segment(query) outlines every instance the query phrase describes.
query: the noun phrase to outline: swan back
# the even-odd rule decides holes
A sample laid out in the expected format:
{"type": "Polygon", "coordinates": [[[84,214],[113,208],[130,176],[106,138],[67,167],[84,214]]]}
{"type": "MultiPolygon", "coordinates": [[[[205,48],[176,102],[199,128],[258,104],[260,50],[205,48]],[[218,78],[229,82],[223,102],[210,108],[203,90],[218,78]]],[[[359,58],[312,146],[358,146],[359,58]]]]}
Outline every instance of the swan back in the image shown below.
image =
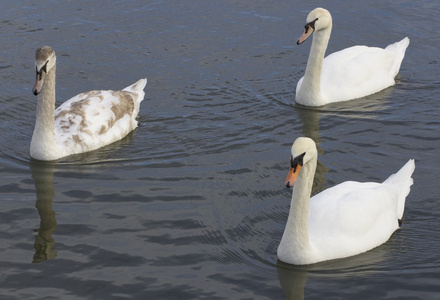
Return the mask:
{"type": "Polygon", "coordinates": [[[55,135],[58,147],[64,150],[62,156],[94,150],[108,144],[123,138],[130,132],[137,127],[138,123],[136,119],[139,111],[140,103],[143,99],[145,94],[143,90],[147,82],[146,79],[142,79],[121,91],[98,91],[98,90],[82,93],[70,99],[57,108],[55,112],[55,135]]]}

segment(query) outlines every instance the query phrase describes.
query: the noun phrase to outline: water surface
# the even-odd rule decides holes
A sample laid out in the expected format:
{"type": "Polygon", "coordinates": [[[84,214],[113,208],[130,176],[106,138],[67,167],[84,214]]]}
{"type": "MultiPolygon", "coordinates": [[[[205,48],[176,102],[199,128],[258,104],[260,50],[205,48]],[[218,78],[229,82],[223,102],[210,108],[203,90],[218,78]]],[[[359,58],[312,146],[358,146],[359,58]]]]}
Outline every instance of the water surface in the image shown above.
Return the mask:
{"type": "Polygon", "coordinates": [[[305,68],[311,41],[295,46],[308,12],[323,3],[316,1],[284,1],[115,1],[112,5],[99,1],[57,2],[11,1],[0,4],[3,15],[0,20],[2,42],[0,108],[0,204],[0,294],[2,299],[297,299],[437,299],[440,294],[439,176],[440,114],[438,65],[440,41],[436,25],[440,6],[439,1],[370,1],[366,3],[335,1],[326,4],[333,16],[333,31],[327,54],[358,43],[383,47],[406,36],[411,39],[396,85],[367,98],[309,109],[295,104],[295,87],[305,68]],[[314,186],[314,193],[346,180],[381,181],[399,169],[410,157],[416,160],[415,182],[407,201],[403,225],[387,243],[365,254],[310,266],[295,267],[277,261],[276,252],[287,218],[291,192],[282,186],[289,166],[290,146],[297,136],[311,136],[319,145],[319,163],[314,186]],[[57,105],[80,92],[96,89],[119,89],[147,76],[146,98],[141,107],[138,128],[123,140],[90,153],[69,157],[55,163],[38,162],[29,158],[29,146],[35,120],[36,99],[31,92],[35,75],[33,61],[35,49],[47,43],[57,52],[57,105]]]}

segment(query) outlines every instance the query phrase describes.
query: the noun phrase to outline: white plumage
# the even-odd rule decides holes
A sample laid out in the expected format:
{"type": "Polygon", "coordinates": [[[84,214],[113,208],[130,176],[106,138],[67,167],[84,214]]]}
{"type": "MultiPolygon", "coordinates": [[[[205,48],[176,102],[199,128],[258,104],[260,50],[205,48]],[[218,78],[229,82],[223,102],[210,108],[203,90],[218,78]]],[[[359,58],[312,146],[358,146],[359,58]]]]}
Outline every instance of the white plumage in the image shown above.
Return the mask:
{"type": "Polygon", "coordinates": [[[403,216],[406,196],[410,193],[410,187],[413,183],[411,176],[415,168],[414,160],[409,160],[397,173],[392,175],[382,183],[369,182],[363,183],[351,181],[344,182],[326,190],[310,198],[317,161],[317,155],[316,144],[310,138],[298,138],[292,146],[292,156],[291,169],[286,180],[286,186],[291,187],[294,183],[290,211],[284,233],[277,252],[279,259],[284,262],[298,265],[315,263],[323,261],[351,256],[365,252],[386,242],[395,230],[399,229],[399,223],[403,216]]]}
{"type": "Polygon", "coordinates": [[[297,43],[301,45],[313,32],[313,39],[305,74],[298,82],[296,89],[296,102],[303,105],[312,106],[319,106],[334,102],[344,101],[363,97],[380,91],[395,84],[395,78],[398,73],[407,48],[409,44],[409,38],[406,37],[400,41],[383,48],[362,46],[353,46],[331,54],[324,58],[332,27],[332,18],[329,12],[322,8],[316,8],[307,16],[304,34],[299,38],[297,43]]]}
{"type": "Polygon", "coordinates": [[[56,58],[54,50],[50,46],[45,46],[36,50],[36,65],[37,79],[33,91],[38,97],[36,123],[31,143],[30,152],[31,157],[41,160],[55,160],[65,156],[91,151],[121,139],[138,126],[136,119],[139,112],[140,103],[144,98],[145,94],[143,90],[147,83],[147,79],[142,79],[121,91],[92,91],[80,94],[66,101],[55,110],[55,80],[56,58]]]}

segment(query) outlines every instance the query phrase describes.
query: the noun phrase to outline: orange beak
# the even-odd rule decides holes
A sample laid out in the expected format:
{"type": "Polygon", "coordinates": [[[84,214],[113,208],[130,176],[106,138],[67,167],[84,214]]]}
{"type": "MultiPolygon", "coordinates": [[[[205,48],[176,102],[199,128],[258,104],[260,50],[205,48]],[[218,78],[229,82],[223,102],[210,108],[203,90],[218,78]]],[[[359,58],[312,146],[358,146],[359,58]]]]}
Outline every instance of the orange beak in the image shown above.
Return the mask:
{"type": "Polygon", "coordinates": [[[303,43],[314,31],[313,27],[311,26],[306,26],[306,27],[303,34],[301,35],[297,41],[297,45],[299,45],[303,43]]]}
{"type": "Polygon", "coordinates": [[[300,172],[301,166],[300,164],[297,164],[295,168],[291,167],[290,168],[287,176],[285,182],[285,186],[288,188],[292,187],[295,183],[300,172]]]}

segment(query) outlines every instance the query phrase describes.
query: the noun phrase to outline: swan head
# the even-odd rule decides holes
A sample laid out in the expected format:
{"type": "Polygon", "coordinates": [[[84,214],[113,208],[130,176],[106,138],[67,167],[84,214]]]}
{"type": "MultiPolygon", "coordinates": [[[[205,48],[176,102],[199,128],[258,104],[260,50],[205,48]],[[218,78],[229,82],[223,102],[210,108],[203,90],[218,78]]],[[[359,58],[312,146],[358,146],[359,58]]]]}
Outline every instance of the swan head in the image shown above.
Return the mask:
{"type": "Polygon", "coordinates": [[[55,52],[50,46],[44,46],[36,50],[35,59],[36,77],[36,81],[33,90],[34,95],[38,95],[40,92],[44,84],[44,80],[47,73],[54,67],[56,63],[56,59],[55,52]]]}
{"type": "Polygon", "coordinates": [[[332,19],[331,15],[329,11],[323,8],[316,8],[310,12],[307,17],[304,32],[297,41],[298,45],[302,44],[313,32],[325,29],[332,26],[332,19]]]}
{"type": "Polygon", "coordinates": [[[285,181],[285,187],[289,188],[294,185],[302,167],[310,161],[317,156],[317,150],[315,142],[311,138],[305,137],[300,137],[295,140],[292,146],[291,150],[291,154],[290,167],[289,172],[285,181]]]}

